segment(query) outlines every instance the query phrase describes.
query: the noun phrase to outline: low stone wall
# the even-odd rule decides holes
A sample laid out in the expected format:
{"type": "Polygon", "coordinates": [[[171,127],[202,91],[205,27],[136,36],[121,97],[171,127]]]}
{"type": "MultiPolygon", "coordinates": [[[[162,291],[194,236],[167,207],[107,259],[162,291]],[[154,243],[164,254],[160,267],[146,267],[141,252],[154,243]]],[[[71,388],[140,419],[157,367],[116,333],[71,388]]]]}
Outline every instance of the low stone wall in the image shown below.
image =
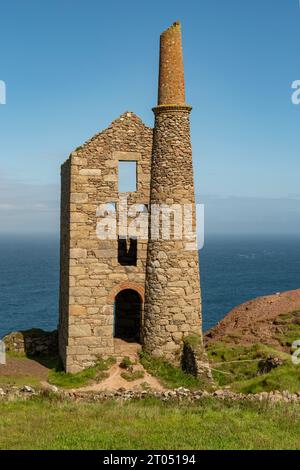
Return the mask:
{"type": "Polygon", "coordinates": [[[3,340],[6,346],[6,351],[29,356],[46,355],[54,355],[58,353],[58,339],[57,330],[50,332],[39,329],[32,329],[24,331],[13,332],[3,338],[3,340]]]}
{"type": "Polygon", "coordinates": [[[228,401],[259,402],[264,402],[275,403],[279,402],[300,404],[300,392],[292,393],[288,391],[282,391],[262,392],[255,394],[248,394],[236,393],[226,389],[222,389],[211,392],[201,390],[193,391],[181,387],[173,390],[163,391],[142,391],[119,389],[115,391],[88,392],[59,390],[57,387],[49,385],[48,389],[40,390],[36,390],[26,385],[20,388],[12,387],[0,388],[0,400],[10,400],[16,398],[28,399],[34,396],[44,396],[45,398],[56,395],[58,399],[63,400],[92,402],[99,401],[99,402],[113,399],[119,401],[137,400],[149,398],[155,398],[162,401],[167,401],[182,402],[186,401],[191,402],[200,402],[201,400],[214,399],[228,401]]]}
{"type": "Polygon", "coordinates": [[[246,401],[251,402],[255,401],[282,402],[300,403],[300,391],[296,393],[291,393],[288,391],[263,392],[255,394],[247,394],[237,393],[224,389],[217,390],[213,392],[209,392],[201,390],[193,391],[180,387],[181,388],[165,391],[145,391],[125,390],[121,389],[113,392],[100,392],[96,393],[86,392],[77,392],[75,391],[65,392],[65,395],[74,400],[93,401],[100,401],[110,399],[126,400],[143,399],[150,397],[156,398],[163,401],[172,401],[170,400],[181,401],[186,400],[192,402],[199,401],[205,399],[214,399],[234,401],[246,401]]]}

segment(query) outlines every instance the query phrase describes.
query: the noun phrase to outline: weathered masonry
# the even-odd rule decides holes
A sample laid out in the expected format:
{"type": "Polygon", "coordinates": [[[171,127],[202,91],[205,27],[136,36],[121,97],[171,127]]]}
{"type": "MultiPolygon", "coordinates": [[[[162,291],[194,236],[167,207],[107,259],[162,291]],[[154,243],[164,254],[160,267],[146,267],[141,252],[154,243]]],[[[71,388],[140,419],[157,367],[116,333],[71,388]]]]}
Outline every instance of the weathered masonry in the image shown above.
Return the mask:
{"type": "MultiPolygon", "coordinates": [[[[155,119],[154,129],[147,127],[133,112],[125,112],[108,127],[74,151],[62,166],[61,177],[61,256],[59,345],[61,358],[67,371],[75,372],[93,364],[98,356],[115,355],[115,338],[142,343],[146,351],[176,363],[181,360],[185,337],[197,334],[202,351],[201,301],[198,256],[197,248],[187,247],[187,240],[124,238],[119,234],[113,239],[99,239],[97,228],[100,215],[99,206],[106,203],[112,212],[118,214],[120,195],[127,197],[128,206],[139,203],[146,211],[154,204],[188,204],[195,209],[191,145],[190,140],[189,117],[191,109],[185,102],[185,93],[180,24],[175,23],[161,35],[158,104],[154,109],[155,119]]],[[[198,365],[206,367],[205,355],[201,358],[197,357],[198,365]]],[[[195,210],[190,221],[195,229],[195,210]]]]}

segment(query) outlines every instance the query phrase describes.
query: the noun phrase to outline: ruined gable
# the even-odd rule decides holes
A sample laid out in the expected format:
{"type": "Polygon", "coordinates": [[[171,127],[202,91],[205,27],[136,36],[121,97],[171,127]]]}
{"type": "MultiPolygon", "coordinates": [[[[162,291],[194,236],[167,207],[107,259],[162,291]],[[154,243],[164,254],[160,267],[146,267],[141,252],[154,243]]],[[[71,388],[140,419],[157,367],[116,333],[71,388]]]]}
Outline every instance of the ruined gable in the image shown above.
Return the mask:
{"type": "Polygon", "coordinates": [[[106,129],[93,137],[72,153],[66,163],[62,166],[61,283],[60,318],[60,352],[68,371],[78,370],[93,363],[97,355],[114,354],[113,333],[114,298],[110,295],[120,284],[141,292],[144,291],[147,246],[145,242],[138,241],[136,266],[118,263],[118,240],[100,240],[97,236],[97,209],[102,203],[118,204],[119,197],[118,184],[118,161],[135,161],[137,166],[137,190],[129,194],[128,203],[149,204],[152,142],[153,130],[148,127],[133,113],[125,112],[106,129]]]}

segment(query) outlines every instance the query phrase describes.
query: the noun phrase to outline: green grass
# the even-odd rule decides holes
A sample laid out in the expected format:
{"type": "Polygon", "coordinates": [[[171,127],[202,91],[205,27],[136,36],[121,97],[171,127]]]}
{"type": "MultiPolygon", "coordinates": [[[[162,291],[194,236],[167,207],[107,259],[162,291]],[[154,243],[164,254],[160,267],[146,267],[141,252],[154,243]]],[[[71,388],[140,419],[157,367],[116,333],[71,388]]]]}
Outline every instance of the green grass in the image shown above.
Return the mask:
{"type": "Polygon", "coordinates": [[[68,389],[69,388],[76,388],[85,386],[93,382],[99,382],[108,376],[106,371],[115,363],[115,358],[109,358],[106,360],[99,358],[95,366],[87,368],[80,372],[72,374],[73,373],[67,373],[63,371],[54,369],[49,372],[48,381],[51,384],[60,387],[68,389]]]}
{"type": "Polygon", "coordinates": [[[268,357],[278,357],[287,363],[291,360],[289,355],[268,346],[259,343],[250,346],[238,345],[229,345],[225,343],[217,343],[216,345],[210,346],[207,350],[208,355],[211,365],[214,378],[218,385],[223,386],[253,378],[257,376],[259,372],[259,362],[268,357]]]}
{"type": "Polygon", "coordinates": [[[122,360],[120,364],[119,363],[120,368],[124,369],[128,369],[133,366],[134,363],[131,360],[128,356],[125,356],[122,360]]]}
{"type": "Polygon", "coordinates": [[[275,319],[275,324],[279,326],[284,332],[277,334],[276,338],[280,343],[284,347],[291,347],[292,343],[296,340],[300,340],[300,311],[294,311],[278,316],[276,320],[275,319]]]}
{"type": "Polygon", "coordinates": [[[22,359],[26,359],[27,357],[25,353],[19,352],[8,350],[6,353],[6,357],[9,358],[15,358],[22,359]]]}
{"type": "MultiPolygon", "coordinates": [[[[300,391],[300,366],[292,363],[290,354],[275,349],[275,348],[258,343],[250,346],[240,345],[231,345],[224,343],[218,343],[209,347],[207,351],[213,372],[214,379],[219,386],[229,385],[235,391],[246,393],[257,393],[265,391],[280,390],[278,391],[288,390],[292,392],[300,391]],[[259,365],[260,361],[269,357],[279,357],[284,363],[266,374],[260,374],[259,365]]],[[[290,333],[291,319],[294,317],[290,315],[278,320],[286,322],[287,326],[285,336],[282,334],[286,342],[286,335],[290,333]]]]}
{"type": "Polygon", "coordinates": [[[191,375],[184,372],[179,368],[174,367],[167,362],[162,359],[158,358],[154,358],[149,355],[143,351],[140,355],[140,362],[149,373],[158,378],[163,385],[168,388],[173,388],[184,387],[193,390],[207,388],[207,384],[204,384],[204,382],[197,378],[191,375]]]}
{"type": "Polygon", "coordinates": [[[144,378],[145,373],[141,370],[137,370],[135,371],[125,371],[121,373],[121,377],[130,382],[133,381],[144,378]]]}
{"type": "Polygon", "coordinates": [[[242,403],[226,403],[216,400],[205,400],[196,404],[169,402],[165,403],[153,399],[120,403],[113,400],[99,403],[68,402],[37,398],[26,401],[0,402],[0,449],[103,449],[108,450],[123,449],[275,449],[300,449],[300,407],[292,404],[242,403]]]}
{"type": "Polygon", "coordinates": [[[200,336],[195,334],[187,336],[184,339],[184,344],[193,348],[202,347],[202,340],[200,336]]]}
{"type": "Polygon", "coordinates": [[[287,329],[283,334],[279,334],[277,335],[277,339],[279,340],[282,345],[282,346],[291,347],[293,342],[300,339],[300,325],[290,324],[287,329]]]}
{"type": "Polygon", "coordinates": [[[2,376],[4,375],[0,376],[0,387],[3,386],[12,386],[21,387],[25,385],[31,386],[37,388],[40,386],[40,381],[37,377],[28,375],[12,376],[2,376]]]}
{"type": "Polygon", "coordinates": [[[244,393],[257,393],[265,391],[271,391],[278,390],[280,391],[287,390],[291,392],[295,392],[300,391],[300,365],[287,364],[276,368],[265,374],[254,377],[248,380],[237,382],[232,385],[232,389],[244,393]]]}

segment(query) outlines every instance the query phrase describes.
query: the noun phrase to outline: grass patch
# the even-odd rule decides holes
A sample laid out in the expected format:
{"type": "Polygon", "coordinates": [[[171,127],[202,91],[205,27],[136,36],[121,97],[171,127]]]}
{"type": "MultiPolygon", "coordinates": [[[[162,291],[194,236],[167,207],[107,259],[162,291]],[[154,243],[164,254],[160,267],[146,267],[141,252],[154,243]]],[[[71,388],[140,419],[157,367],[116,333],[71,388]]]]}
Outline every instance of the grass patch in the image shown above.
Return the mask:
{"type": "Polygon", "coordinates": [[[125,371],[121,373],[121,377],[130,382],[133,381],[144,378],[145,373],[141,370],[137,370],[135,371],[125,371]]]}
{"type": "Polygon", "coordinates": [[[47,399],[36,398],[26,401],[0,402],[0,449],[5,450],[33,449],[38,450],[54,449],[118,450],[155,449],[176,450],[187,449],[299,449],[300,419],[299,405],[280,403],[282,404],[222,402],[218,400],[207,400],[196,403],[187,403],[162,402],[154,399],[145,399],[145,401],[118,402],[113,400],[101,403],[89,403],[64,401],[60,402],[47,399]]]}
{"type": "Polygon", "coordinates": [[[202,340],[200,336],[195,334],[187,336],[184,339],[184,344],[192,348],[202,347],[202,340]]]}
{"type": "Polygon", "coordinates": [[[214,378],[216,382],[219,386],[229,385],[235,391],[245,393],[257,393],[265,391],[284,390],[295,392],[300,390],[300,367],[291,363],[291,355],[259,343],[254,345],[249,346],[239,345],[241,346],[230,345],[223,343],[219,343],[211,346],[207,350],[214,378]],[[276,357],[281,359],[284,363],[264,374],[260,374],[259,363],[270,357],[276,357]]]}
{"type": "Polygon", "coordinates": [[[7,352],[6,350],[6,356],[7,358],[11,358],[26,359],[27,357],[25,353],[13,351],[12,350],[8,350],[7,352]]]}
{"type": "Polygon", "coordinates": [[[274,321],[280,332],[276,334],[275,338],[283,347],[286,352],[264,345],[260,343],[249,346],[243,345],[229,344],[223,341],[209,346],[207,350],[215,381],[221,386],[229,385],[234,390],[245,393],[256,393],[264,391],[281,390],[288,390],[292,392],[300,391],[300,366],[292,364],[291,359],[290,349],[293,342],[300,339],[300,311],[292,311],[278,316],[274,321]],[[284,363],[271,370],[268,373],[260,374],[260,362],[270,357],[279,358],[284,363]]]}
{"type": "Polygon", "coordinates": [[[300,324],[300,312],[299,310],[295,310],[290,312],[279,315],[274,321],[275,324],[279,325],[283,325],[293,323],[300,324]]]}
{"type": "Polygon", "coordinates": [[[122,360],[119,366],[121,367],[119,368],[126,369],[130,369],[133,365],[134,364],[128,356],[125,356],[122,360]]]}
{"type": "Polygon", "coordinates": [[[89,384],[92,382],[99,382],[108,376],[107,372],[112,365],[116,362],[114,358],[109,358],[106,360],[99,358],[94,366],[85,369],[77,373],[67,373],[63,371],[54,369],[49,372],[48,382],[53,385],[64,388],[76,388],[84,386],[89,384]]]}
{"type": "Polygon", "coordinates": [[[287,354],[265,345],[259,343],[249,346],[239,345],[241,346],[229,345],[225,343],[217,343],[207,349],[209,360],[212,368],[212,372],[215,380],[220,386],[228,385],[245,380],[256,378],[259,372],[259,362],[270,357],[277,357],[281,359],[287,364],[290,360],[290,356],[287,354]]]}
{"type": "Polygon", "coordinates": [[[3,386],[12,386],[21,387],[25,385],[31,386],[35,388],[36,388],[40,385],[40,381],[37,377],[28,375],[12,376],[14,375],[8,376],[1,375],[0,378],[0,387],[3,386]]]}
{"type": "Polygon", "coordinates": [[[164,360],[160,358],[154,358],[144,352],[140,352],[140,362],[149,373],[154,376],[158,378],[163,385],[168,388],[174,388],[183,387],[191,389],[191,390],[207,388],[207,385],[201,380],[191,375],[186,373],[180,369],[173,366],[164,360]]]}
{"type": "Polygon", "coordinates": [[[278,390],[280,391],[287,390],[291,392],[296,392],[300,390],[300,367],[292,364],[287,364],[276,368],[270,371],[269,373],[254,377],[248,380],[237,382],[232,385],[232,388],[236,391],[244,393],[257,393],[265,391],[269,392],[270,391],[278,390]]]}
{"type": "Polygon", "coordinates": [[[284,333],[276,335],[276,337],[279,341],[282,346],[290,348],[291,347],[293,342],[300,339],[300,325],[290,324],[284,333]]]}
{"type": "Polygon", "coordinates": [[[279,315],[274,322],[277,325],[282,329],[282,333],[276,334],[276,338],[280,343],[284,347],[290,348],[293,342],[300,339],[300,311],[292,311],[294,312],[289,312],[285,314],[279,315]]]}

